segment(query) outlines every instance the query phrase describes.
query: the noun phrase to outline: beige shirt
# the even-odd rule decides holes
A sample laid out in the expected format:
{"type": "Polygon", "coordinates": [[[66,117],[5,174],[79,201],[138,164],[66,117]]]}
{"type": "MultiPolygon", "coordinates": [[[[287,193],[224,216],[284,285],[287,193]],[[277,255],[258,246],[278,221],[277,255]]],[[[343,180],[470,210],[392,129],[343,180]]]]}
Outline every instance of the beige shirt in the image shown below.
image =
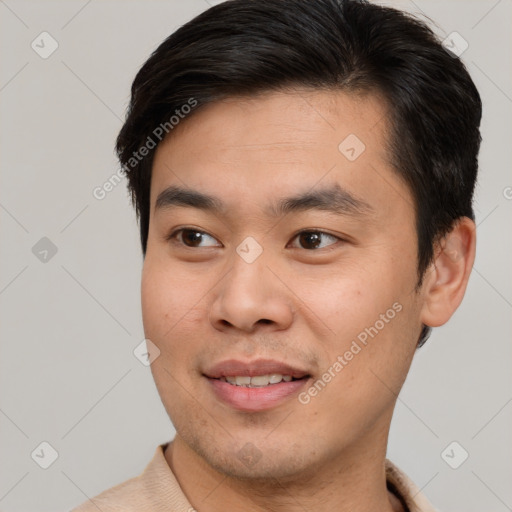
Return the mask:
{"type": "MultiPolygon", "coordinates": [[[[71,512],[184,512],[195,512],[180,487],[164,456],[164,451],[169,443],[158,446],[152,459],[141,474],[103,492],[96,497],[75,508],[71,512]]],[[[415,485],[399,468],[386,459],[385,463],[386,469],[388,488],[398,496],[406,506],[410,512],[439,512],[427,500],[415,485]]]]}

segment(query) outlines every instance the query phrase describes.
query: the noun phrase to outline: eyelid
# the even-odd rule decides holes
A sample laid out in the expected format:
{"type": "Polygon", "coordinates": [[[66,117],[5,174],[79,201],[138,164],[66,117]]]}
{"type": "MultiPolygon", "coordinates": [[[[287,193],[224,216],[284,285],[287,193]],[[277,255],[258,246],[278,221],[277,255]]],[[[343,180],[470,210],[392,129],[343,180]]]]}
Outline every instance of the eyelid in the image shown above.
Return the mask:
{"type": "Polygon", "coordinates": [[[186,245],[182,242],[173,240],[180,232],[187,231],[193,231],[201,234],[202,235],[206,235],[214,239],[222,245],[217,239],[216,237],[207,232],[195,227],[191,226],[184,226],[179,228],[171,230],[169,234],[165,236],[165,240],[169,242],[174,242],[187,249],[202,249],[215,247],[217,246],[195,247],[190,247],[186,245]]]}
{"type": "MultiPolygon", "coordinates": [[[[300,235],[304,233],[312,233],[317,234],[326,235],[335,239],[336,239],[336,242],[328,245],[328,246],[318,249],[310,249],[312,250],[305,249],[308,252],[318,252],[324,250],[329,250],[335,247],[338,242],[345,242],[346,240],[339,236],[319,228],[309,228],[307,229],[302,229],[292,236],[291,241],[292,242],[300,235]]],[[[297,248],[303,249],[299,247],[292,247],[297,248]]]]}

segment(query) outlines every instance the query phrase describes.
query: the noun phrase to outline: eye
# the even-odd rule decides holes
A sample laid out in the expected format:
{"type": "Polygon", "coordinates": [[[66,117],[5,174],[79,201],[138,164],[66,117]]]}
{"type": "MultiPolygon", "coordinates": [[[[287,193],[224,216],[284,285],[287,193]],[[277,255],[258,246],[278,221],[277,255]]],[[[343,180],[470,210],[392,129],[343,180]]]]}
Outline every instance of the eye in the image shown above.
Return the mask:
{"type": "MultiPolygon", "coordinates": [[[[189,248],[212,247],[220,246],[216,239],[207,233],[193,228],[180,228],[167,236],[166,240],[183,245],[189,248]],[[213,243],[208,243],[208,239],[213,243]]],[[[292,245],[293,247],[311,250],[318,250],[333,245],[338,241],[343,241],[338,237],[322,231],[314,230],[306,230],[297,234],[292,240],[297,240],[300,245],[292,245]],[[324,243],[329,240],[330,239],[331,243],[324,243]]]]}
{"type": "Polygon", "coordinates": [[[166,237],[168,241],[172,240],[191,248],[200,247],[209,247],[218,246],[218,244],[216,243],[206,245],[199,245],[207,238],[215,242],[216,242],[216,239],[204,232],[191,228],[182,228],[173,232],[166,237]]]}
{"type": "MultiPolygon", "coordinates": [[[[293,240],[297,239],[302,246],[302,248],[310,249],[314,250],[319,249],[326,247],[326,244],[322,244],[322,238],[326,238],[330,239],[334,241],[334,242],[342,240],[338,237],[321,231],[302,231],[295,236],[293,240]]],[[[327,246],[334,245],[332,242],[331,244],[327,244],[327,246]]]]}

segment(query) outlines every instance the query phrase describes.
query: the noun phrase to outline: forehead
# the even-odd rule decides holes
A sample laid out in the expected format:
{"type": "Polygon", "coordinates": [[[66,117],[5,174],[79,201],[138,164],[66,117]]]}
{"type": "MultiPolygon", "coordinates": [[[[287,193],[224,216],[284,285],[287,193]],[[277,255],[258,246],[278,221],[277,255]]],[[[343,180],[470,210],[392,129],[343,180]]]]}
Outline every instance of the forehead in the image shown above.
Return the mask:
{"type": "Polygon", "coordinates": [[[290,196],[299,190],[310,189],[318,185],[337,184],[362,200],[371,190],[390,188],[410,202],[409,192],[391,167],[387,148],[388,118],[386,103],[376,95],[347,94],[338,91],[294,90],[267,93],[252,97],[233,97],[201,107],[188,118],[181,121],[158,147],[154,158],[151,188],[151,207],[153,212],[159,193],[171,185],[176,185],[232,200],[231,206],[241,207],[248,200],[269,211],[268,205],[272,197],[290,196]]]}
{"type": "Polygon", "coordinates": [[[224,151],[231,149],[250,151],[270,151],[276,153],[302,149],[309,151],[317,147],[320,142],[325,142],[322,146],[332,148],[332,144],[343,139],[347,134],[353,134],[365,139],[366,145],[372,150],[377,150],[382,137],[387,131],[387,107],[383,98],[379,95],[367,93],[347,93],[329,90],[294,89],[280,91],[266,92],[253,96],[230,97],[196,108],[190,115],[179,122],[160,145],[159,150],[173,145],[173,140],[179,137],[181,144],[190,142],[190,138],[201,137],[196,141],[194,153],[204,153],[209,149],[208,145],[213,142],[215,146],[222,145],[224,151]],[[378,124],[380,129],[374,130],[378,124]]]}

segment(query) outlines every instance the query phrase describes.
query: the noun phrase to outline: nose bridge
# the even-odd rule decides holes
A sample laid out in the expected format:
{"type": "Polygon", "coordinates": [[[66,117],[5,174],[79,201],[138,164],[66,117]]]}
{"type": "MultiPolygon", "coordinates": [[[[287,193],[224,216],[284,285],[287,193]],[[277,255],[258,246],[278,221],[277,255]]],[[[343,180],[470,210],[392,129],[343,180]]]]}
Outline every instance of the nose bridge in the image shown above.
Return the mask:
{"type": "Polygon", "coordinates": [[[220,282],[218,292],[211,307],[210,320],[217,328],[228,325],[246,330],[252,330],[257,322],[268,324],[273,323],[283,328],[291,322],[292,314],[289,299],[286,294],[286,290],[267,268],[268,260],[268,254],[255,240],[248,236],[237,248],[231,260],[231,268],[220,282]]]}
{"type": "Polygon", "coordinates": [[[233,254],[231,271],[227,274],[222,293],[226,300],[234,299],[240,301],[240,306],[248,307],[252,305],[256,307],[257,303],[263,300],[266,294],[270,291],[267,283],[266,275],[268,271],[267,266],[267,255],[263,255],[263,250],[259,250],[254,246],[252,242],[242,242],[236,249],[236,253],[233,254]]]}

